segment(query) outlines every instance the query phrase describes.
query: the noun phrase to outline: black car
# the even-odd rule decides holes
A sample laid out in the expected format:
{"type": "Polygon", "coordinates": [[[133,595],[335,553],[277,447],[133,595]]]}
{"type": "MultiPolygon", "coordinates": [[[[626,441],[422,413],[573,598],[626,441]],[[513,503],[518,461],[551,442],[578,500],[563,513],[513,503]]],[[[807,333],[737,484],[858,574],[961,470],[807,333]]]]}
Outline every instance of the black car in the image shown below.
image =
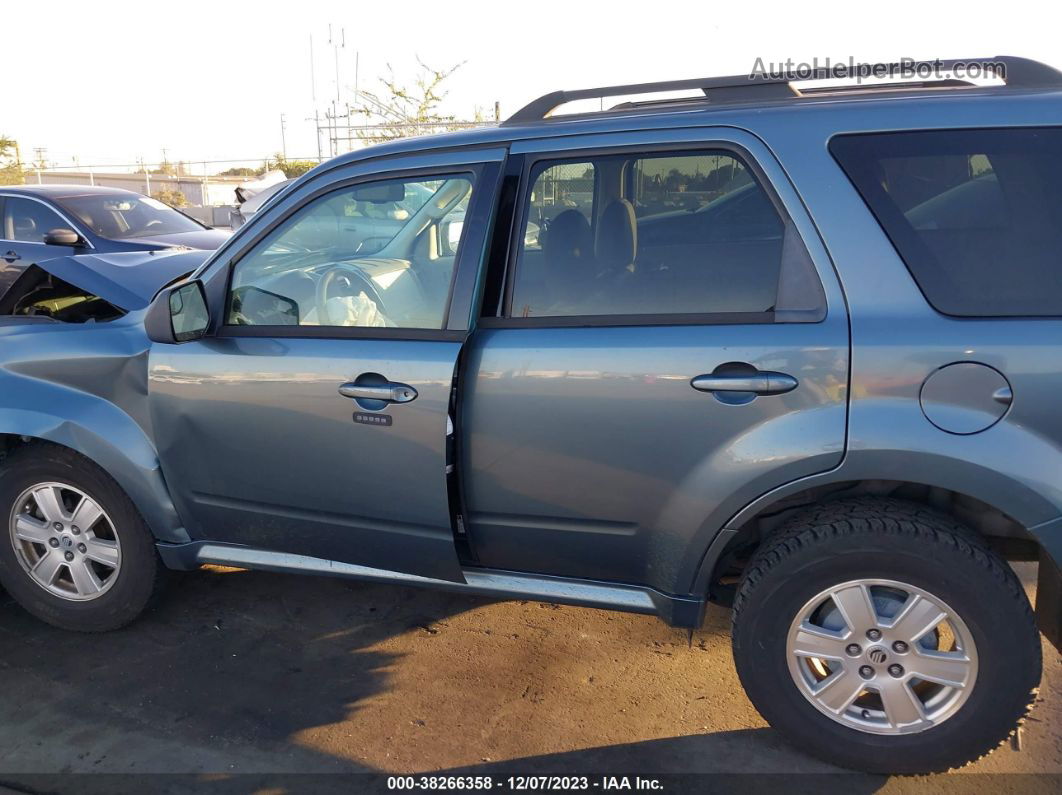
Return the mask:
{"type": "Polygon", "coordinates": [[[59,256],[157,250],[178,248],[212,250],[220,246],[230,235],[229,231],[212,229],[156,200],[131,191],[107,187],[76,185],[25,185],[0,188],[0,296],[27,266],[59,256]]]}

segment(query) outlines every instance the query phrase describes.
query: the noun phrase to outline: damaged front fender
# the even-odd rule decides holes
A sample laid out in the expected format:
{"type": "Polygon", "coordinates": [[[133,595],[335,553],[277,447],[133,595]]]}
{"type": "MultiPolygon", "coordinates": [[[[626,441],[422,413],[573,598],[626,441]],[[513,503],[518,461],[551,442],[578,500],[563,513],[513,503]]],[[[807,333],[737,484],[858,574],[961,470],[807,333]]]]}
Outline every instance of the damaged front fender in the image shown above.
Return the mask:
{"type": "Polygon", "coordinates": [[[156,449],[151,441],[149,413],[147,407],[147,357],[150,344],[143,332],[140,311],[106,324],[70,324],[55,322],[33,322],[35,318],[5,318],[0,328],[0,434],[46,440],[74,450],[104,469],[128,495],[158,540],[179,543],[189,540],[167,490],[156,449]]]}

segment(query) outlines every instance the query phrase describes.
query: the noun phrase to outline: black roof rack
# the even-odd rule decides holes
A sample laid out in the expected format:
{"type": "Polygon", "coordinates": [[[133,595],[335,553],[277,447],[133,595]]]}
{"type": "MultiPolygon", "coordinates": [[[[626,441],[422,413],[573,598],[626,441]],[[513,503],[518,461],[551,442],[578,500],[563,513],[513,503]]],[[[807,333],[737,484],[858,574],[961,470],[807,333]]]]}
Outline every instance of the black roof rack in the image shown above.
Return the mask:
{"type": "MultiPolygon", "coordinates": [[[[716,104],[736,102],[761,101],[834,93],[872,94],[877,90],[909,90],[969,87],[975,85],[965,80],[942,79],[903,83],[865,83],[854,86],[813,87],[797,90],[791,83],[843,79],[847,76],[829,67],[804,72],[764,75],[743,75],[623,85],[568,91],[556,91],[543,95],[522,108],[503,122],[503,126],[543,121],[559,106],[578,100],[690,90],[701,90],[705,97],[694,101],[716,104]]],[[[914,70],[930,68],[942,71],[951,71],[958,65],[976,64],[995,68],[985,76],[996,75],[1003,78],[1008,88],[1062,88],[1062,72],[1035,60],[1010,56],[998,56],[993,58],[961,59],[885,64],[856,65],[857,70],[867,69],[876,70],[873,74],[898,75],[918,73],[914,70]]],[[[663,106],[690,101],[690,99],[624,103],[608,110],[618,110],[658,105],[663,106]]]]}

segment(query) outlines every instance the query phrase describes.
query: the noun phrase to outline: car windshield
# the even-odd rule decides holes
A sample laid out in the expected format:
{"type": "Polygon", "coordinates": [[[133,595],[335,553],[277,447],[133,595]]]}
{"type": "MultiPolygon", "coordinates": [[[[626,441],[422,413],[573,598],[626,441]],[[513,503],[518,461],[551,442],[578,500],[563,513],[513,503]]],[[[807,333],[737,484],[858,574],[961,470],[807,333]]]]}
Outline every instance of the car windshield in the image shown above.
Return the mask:
{"type": "Polygon", "coordinates": [[[75,196],[57,200],[59,204],[101,237],[112,239],[125,239],[201,231],[204,227],[197,222],[155,199],[134,194],[124,195],[89,195],[75,196]]]}

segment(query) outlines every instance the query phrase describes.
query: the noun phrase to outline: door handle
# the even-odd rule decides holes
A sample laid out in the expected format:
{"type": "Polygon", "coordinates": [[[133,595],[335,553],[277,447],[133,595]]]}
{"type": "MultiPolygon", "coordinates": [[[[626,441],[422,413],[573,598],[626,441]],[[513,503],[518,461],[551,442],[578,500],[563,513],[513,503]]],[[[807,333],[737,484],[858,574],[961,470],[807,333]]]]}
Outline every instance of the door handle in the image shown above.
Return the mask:
{"type": "Polygon", "coordinates": [[[12,250],[10,250],[4,254],[2,258],[9,263],[13,263],[21,258],[19,254],[12,250]]]}
{"type": "Polygon", "coordinates": [[[691,386],[698,391],[709,392],[738,392],[753,393],[757,395],[768,395],[783,394],[791,391],[799,385],[798,380],[787,374],[770,371],[760,371],[750,374],[720,375],[711,374],[696,376],[691,381],[691,386]]]}
{"type": "Polygon", "coordinates": [[[354,399],[365,399],[378,400],[390,403],[409,403],[419,395],[413,387],[401,383],[363,384],[349,382],[339,386],[338,391],[342,396],[354,399]]]}

